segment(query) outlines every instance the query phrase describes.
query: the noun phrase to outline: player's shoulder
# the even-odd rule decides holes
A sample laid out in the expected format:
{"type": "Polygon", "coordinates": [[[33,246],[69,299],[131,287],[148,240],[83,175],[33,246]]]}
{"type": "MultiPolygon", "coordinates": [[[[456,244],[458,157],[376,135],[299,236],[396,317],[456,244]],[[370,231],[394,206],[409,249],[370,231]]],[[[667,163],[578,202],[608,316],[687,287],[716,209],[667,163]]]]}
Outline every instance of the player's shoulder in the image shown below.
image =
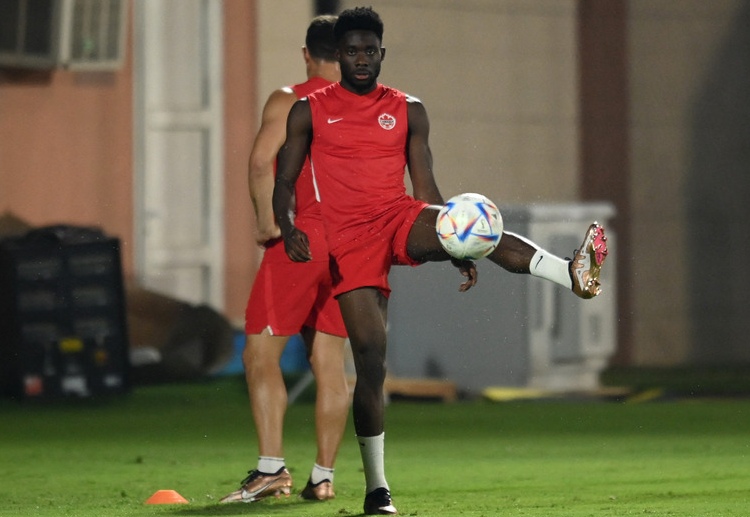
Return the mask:
{"type": "Polygon", "coordinates": [[[409,103],[421,103],[420,99],[412,95],[393,87],[382,85],[383,91],[383,95],[402,99],[409,103]]]}
{"type": "Polygon", "coordinates": [[[279,88],[271,93],[267,99],[263,109],[263,118],[265,119],[277,117],[285,117],[291,107],[297,99],[296,95],[290,91],[286,91],[282,88],[279,88]]]}
{"type": "Polygon", "coordinates": [[[425,107],[420,99],[412,95],[406,94],[405,99],[408,112],[412,114],[426,111],[425,107]]]}
{"type": "Polygon", "coordinates": [[[277,89],[272,92],[268,97],[267,104],[284,104],[291,105],[297,97],[291,87],[286,86],[277,89]]]}
{"type": "Polygon", "coordinates": [[[279,97],[284,97],[295,96],[294,90],[292,86],[283,86],[278,88],[271,93],[270,98],[279,97]]]}
{"type": "Polygon", "coordinates": [[[410,128],[419,126],[427,123],[427,111],[421,100],[416,97],[407,94],[406,99],[406,110],[410,128]]]}
{"type": "Polygon", "coordinates": [[[313,91],[307,95],[314,99],[318,99],[327,98],[335,95],[336,91],[341,88],[340,83],[334,82],[313,91]]]}
{"type": "Polygon", "coordinates": [[[292,88],[297,97],[302,98],[318,90],[328,86],[332,83],[328,79],[318,76],[314,76],[307,79],[305,82],[294,85],[292,88]]]}

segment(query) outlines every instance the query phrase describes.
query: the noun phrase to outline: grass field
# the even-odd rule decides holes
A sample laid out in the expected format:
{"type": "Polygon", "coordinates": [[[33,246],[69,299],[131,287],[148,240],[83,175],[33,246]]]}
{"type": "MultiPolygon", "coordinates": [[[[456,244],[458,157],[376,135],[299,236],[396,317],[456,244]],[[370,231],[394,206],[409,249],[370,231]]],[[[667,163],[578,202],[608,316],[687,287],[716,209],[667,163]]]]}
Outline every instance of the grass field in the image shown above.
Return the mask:
{"type": "MultiPolygon", "coordinates": [[[[400,515],[425,517],[556,516],[748,516],[750,512],[750,398],[724,398],[717,399],[673,398],[640,403],[565,400],[498,403],[476,401],[447,404],[404,401],[392,402],[387,411],[386,446],[388,477],[400,515]]],[[[302,502],[295,497],[249,504],[217,505],[218,498],[235,489],[247,470],[255,465],[257,452],[243,380],[233,377],[190,384],[138,387],[131,395],[115,400],[46,405],[0,400],[0,516],[241,516],[361,516],[364,487],[359,455],[351,426],[336,465],[336,500],[323,503],[302,502]],[[179,505],[147,505],[143,502],[158,489],[175,489],[191,502],[179,505]]],[[[287,463],[295,480],[295,492],[303,487],[315,456],[311,402],[303,402],[290,407],[285,435],[287,463]]]]}

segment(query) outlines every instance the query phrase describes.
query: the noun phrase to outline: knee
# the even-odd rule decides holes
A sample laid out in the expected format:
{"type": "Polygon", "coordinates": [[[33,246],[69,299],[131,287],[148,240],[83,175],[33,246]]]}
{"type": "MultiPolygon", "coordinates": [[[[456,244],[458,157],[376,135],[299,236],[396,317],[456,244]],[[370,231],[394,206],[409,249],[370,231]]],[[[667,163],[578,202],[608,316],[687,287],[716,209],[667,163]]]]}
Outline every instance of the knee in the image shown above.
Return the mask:
{"type": "Polygon", "coordinates": [[[246,372],[262,372],[278,366],[278,359],[272,352],[271,347],[256,346],[258,345],[247,343],[243,351],[242,358],[243,365],[246,372]]]}
{"type": "Polygon", "coordinates": [[[242,360],[245,372],[251,372],[257,366],[258,362],[257,358],[253,351],[251,350],[250,346],[246,344],[242,354],[242,360]]]}
{"type": "Polygon", "coordinates": [[[353,349],[353,356],[358,378],[369,382],[382,383],[386,374],[385,347],[375,346],[360,346],[353,349]]]}

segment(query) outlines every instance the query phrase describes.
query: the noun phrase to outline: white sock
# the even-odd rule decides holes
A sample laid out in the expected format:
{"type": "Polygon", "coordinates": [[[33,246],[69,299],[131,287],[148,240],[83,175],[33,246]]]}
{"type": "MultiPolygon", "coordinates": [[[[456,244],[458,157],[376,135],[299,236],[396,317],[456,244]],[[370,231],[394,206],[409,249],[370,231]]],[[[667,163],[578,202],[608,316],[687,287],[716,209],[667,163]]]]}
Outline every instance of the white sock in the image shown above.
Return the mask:
{"type": "Polygon", "coordinates": [[[310,477],[310,482],[314,485],[326,480],[333,482],[334,478],[334,468],[329,468],[323,467],[315,463],[312,470],[310,477]]]}
{"type": "Polygon", "coordinates": [[[389,486],[385,478],[384,465],[384,432],[379,435],[371,437],[363,437],[357,436],[364,469],[366,485],[366,493],[369,493],[378,488],[383,487],[389,490],[389,486]]]}
{"type": "Polygon", "coordinates": [[[270,474],[275,473],[285,466],[285,459],[283,458],[263,456],[259,456],[258,461],[257,470],[264,473],[270,474]]]}
{"type": "Polygon", "coordinates": [[[538,249],[531,260],[529,268],[532,275],[552,281],[570,289],[572,288],[572,280],[570,276],[570,262],[560,258],[542,249],[538,249]]]}

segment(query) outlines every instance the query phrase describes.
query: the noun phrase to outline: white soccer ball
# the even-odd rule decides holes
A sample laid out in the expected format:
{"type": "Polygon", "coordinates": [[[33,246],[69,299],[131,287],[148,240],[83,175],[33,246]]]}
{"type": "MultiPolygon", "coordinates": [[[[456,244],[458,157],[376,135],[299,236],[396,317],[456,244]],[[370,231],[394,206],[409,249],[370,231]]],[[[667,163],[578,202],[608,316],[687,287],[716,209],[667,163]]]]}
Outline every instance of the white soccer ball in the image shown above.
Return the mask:
{"type": "Polygon", "coordinates": [[[443,247],[452,257],[462,260],[475,260],[485,257],[495,249],[501,238],[503,230],[503,220],[497,207],[493,202],[483,195],[474,193],[465,193],[450,198],[438,213],[436,224],[436,232],[443,247]]]}

